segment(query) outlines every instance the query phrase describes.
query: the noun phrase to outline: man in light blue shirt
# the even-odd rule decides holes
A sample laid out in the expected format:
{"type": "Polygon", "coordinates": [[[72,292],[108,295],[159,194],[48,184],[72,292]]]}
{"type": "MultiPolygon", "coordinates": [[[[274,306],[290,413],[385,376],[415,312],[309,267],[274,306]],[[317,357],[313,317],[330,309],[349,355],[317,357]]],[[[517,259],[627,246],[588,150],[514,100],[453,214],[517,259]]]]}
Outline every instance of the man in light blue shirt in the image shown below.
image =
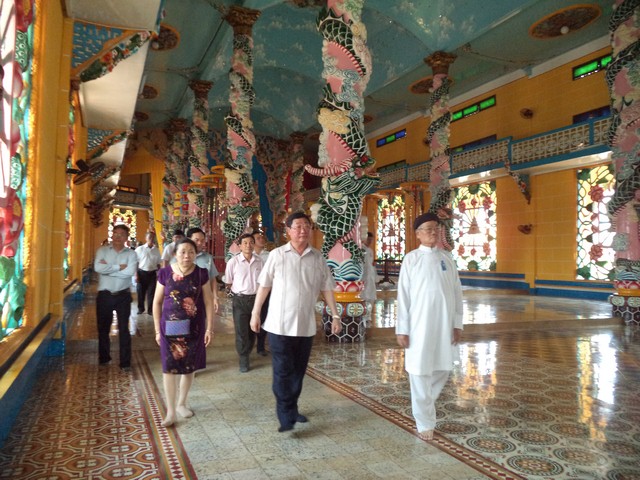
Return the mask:
{"type": "Polygon", "coordinates": [[[219,305],[217,292],[218,288],[217,278],[219,273],[215,265],[213,255],[205,251],[206,247],[206,237],[204,231],[196,226],[187,230],[187,237],[191,239],[196,244],[197,250],[195,264],[200,267],[207,269],[213,293],[214,313],[218,311],[219,305]]]}
{"type": "Polygon", "coordinates": [[[125,225],[120,224],[113,227],[112,240],[111,244],[99,248],[96,254],[94,264],[94,270],[99,274],[98,293],[96,301],[96,311],[99,347],[99,362],[102,366],[111,362],[109,334],[114,310],[116,312],[119,332],[120,364],[121,369],[129,370],[131,363],[131,340],[128,323],[131,311],[131,280],[137,270],[137,257],[134,251],[125,246],[129,233],[129,228],[125,225]]]}

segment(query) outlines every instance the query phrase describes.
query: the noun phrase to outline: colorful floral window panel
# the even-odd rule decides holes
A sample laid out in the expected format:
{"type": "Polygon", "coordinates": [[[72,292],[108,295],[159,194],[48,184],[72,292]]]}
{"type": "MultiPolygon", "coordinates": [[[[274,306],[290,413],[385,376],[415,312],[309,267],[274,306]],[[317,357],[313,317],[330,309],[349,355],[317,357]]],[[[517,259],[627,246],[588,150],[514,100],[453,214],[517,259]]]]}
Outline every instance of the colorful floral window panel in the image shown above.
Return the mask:
{"type": "Polygon", "coordinates": [[[614,280],[615,274],[615,253],[612,244],[615,232],[611,225],[606,206],[614,194],[615,182],[613,165],[606,165],[578,170],[577,175],[578,188],[577,203],[578,212],[577,225],[577,263],[576,278],[582,280],[614,280]]]}
{"type": "Polygon", "coordinates": [[[113,234],[113,226],[124,224],[129,228],[129,240],[137,238],[137,216],[135,211],[130,209],[115,208],[111,210],[110,215],[108,231],[108,237],[110,242],[113,234]]]}
{"type": "Polygon", "coordinates": [[[25,220],[25,211],[28,207],[26,191],[28,163],[28,145],[33,119],[30,113],[32,82],[34,1],[5,0],[0,3],[0,66],[1,74],[0,118],[1,122],[0,141],[0,218],[4,218],[4,225],[0,220],[0,303],[3,307],[0,325],[0,341],[24,325],[23,313],[25,304],[24,259],[29,258],[32,247],[24,241],[23,229],[25,220]]]}
{"type": "Polygon", "coordinates": [[[377,260],[401,261],[405,254],[405,241],[406,237],[405,216],[405,203],[402,195],[392,195],[378,201],[378,228],[377,233],[376,254],[377,260]]]}
{"type": "Polygon", "coordinates": [[[496,194],[496,182],[486,182],[462,187],[454,189],[454,197],[452,204],[454,219],[451,232],[454,243],[452,254],[459,270],[478,271],[496,271],[496,239],[497,235],[496,194]]]}

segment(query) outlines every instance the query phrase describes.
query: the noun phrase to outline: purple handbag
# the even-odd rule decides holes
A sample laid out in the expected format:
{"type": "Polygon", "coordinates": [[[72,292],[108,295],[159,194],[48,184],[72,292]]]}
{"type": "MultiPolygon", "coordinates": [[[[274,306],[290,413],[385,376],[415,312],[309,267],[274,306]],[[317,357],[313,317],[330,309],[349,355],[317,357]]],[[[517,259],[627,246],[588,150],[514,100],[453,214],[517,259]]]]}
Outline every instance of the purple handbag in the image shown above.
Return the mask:
{"type": "MultiPolygon", "coordinates": [[[[190,317],[185,319],[167,319],[165,322],[165,336],[170,338],[187,337],[191,335],[191,321],[190,317]]],[[[199,276],[200,284],[198,293],[195,299],[194,303],[197,304],[200,294],[202,290],[201,271],[199,271],[199,276]]]]}
{"type": "Polygon", "coordinates": [[[190,326],[191,322],[189,318],[185,319],[167,320],[165,323],[165,337],[185,337],[190,335],[190,326]]]}

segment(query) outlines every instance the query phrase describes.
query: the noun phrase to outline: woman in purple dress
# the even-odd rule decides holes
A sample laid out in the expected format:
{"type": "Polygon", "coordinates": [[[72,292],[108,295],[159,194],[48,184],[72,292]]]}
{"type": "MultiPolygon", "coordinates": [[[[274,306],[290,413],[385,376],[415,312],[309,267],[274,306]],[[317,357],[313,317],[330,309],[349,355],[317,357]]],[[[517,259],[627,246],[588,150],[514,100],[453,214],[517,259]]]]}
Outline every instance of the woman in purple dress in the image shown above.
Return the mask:
{"type": "Polygon", "coordinates": [[[193,416],[193,411],[187,407],[187,396],[194,378],[195,371],[206,367],[206,348],[213,338],[213,297],[207,270],[196,265],[195,261],[197,249],[193,241],[185,238],[176,243],[175,254],[177,261],[166,267],[159,270],[153,308],[156,341],[160,347],[163,372],[163,381],[167,405],[165,418],[162,423],[165,427],[173,425],[176,420],[176,412],[186,418],[193,416]]]}

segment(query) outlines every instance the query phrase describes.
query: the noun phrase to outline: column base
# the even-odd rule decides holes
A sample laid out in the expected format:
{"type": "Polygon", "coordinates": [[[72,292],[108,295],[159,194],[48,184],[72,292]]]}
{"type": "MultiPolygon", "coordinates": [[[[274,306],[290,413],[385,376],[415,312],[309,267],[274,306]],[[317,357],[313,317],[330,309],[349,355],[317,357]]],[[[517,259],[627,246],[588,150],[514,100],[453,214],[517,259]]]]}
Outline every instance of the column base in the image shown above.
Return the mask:
{"type": "Polygon", "coordinates": [[[612,313],[614,317],[619,317],[623,319],[626,325],[634,325],[636,326],[640,325],[640,296],[627,296],[616,293],[609,296],[608,300],[612,307],[612,313]]]}

